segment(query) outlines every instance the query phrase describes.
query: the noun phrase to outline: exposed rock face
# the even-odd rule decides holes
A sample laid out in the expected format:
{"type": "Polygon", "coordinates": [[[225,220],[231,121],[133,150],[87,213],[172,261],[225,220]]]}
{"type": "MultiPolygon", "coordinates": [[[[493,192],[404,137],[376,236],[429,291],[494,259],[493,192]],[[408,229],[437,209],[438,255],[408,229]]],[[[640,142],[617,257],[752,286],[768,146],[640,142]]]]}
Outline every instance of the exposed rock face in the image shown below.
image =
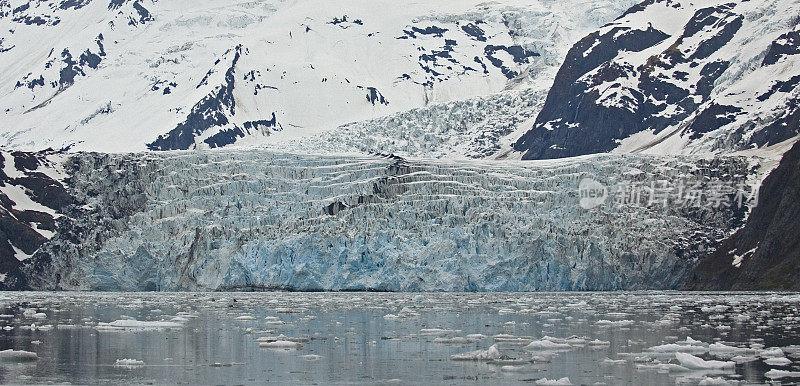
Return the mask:
{"type": "MultiPolygon", "coordinates": [[[[60,155],[52,151],[36,153],[12,152],[0,152],[0,275],[5,283],[12,284],[16,278],[21,278],[18,268],[52,237],[60,220],[57,214],[72,203],[72,198],[58,178],[56,161],[48,160],[49,156],[59,161],[60,155]]],[[[13,285],[24,285],[24,281],[13,285]]]]}
{"type": "Polygon", "coordinates": [[[765,180],[760,190],[759,203],[747,220],[747,224],[724,242],[720,248],[700,263],[688,280],[685,288],[699,290],[800,290],[800,141],[784,156],[779,166],[765,180]]]}
{"type": "Polygon", "coordinates": [[[800,11],[800,3],[781,0],[780,12],[773,1],[730,2],[714,1],[693,3],[670,0],[650,0],[635,6],[618,19],[579,41],[569,52],[534,126],[513,145],[516,150],[524,152],[524,159],[550,159],[613,151],[665,154],[732,151],[780,143],[798,135],[799,108],[796,88],[800,82],[795,69],[800,60],[795,45],[798,28],[794,10],[800,11]]]}
{"type": "Polygon", "coordinates": [[[26,261],[19,275],[7,278],[5,288],[93,290],[202,290],[263,289],[318,290],[467,291],[667,289],[679,287],[698,260],[743,222],[743,211],[730,209],[604,205],[587,211],[579,205],[578,186],[584,176],[609,184],[628,178],[642,181],[693,179],[700,181],[746,179],[752,171],[750,162],[742,157],[702,159],[688,157],[606,156],[550,162],[482,162],[412,161],[386,154],[364,157],[294,155],[264,151],[213,151],[125,155],[75,154],[64,165],[74,203],[65,208],[55,236],[26,261]]]}

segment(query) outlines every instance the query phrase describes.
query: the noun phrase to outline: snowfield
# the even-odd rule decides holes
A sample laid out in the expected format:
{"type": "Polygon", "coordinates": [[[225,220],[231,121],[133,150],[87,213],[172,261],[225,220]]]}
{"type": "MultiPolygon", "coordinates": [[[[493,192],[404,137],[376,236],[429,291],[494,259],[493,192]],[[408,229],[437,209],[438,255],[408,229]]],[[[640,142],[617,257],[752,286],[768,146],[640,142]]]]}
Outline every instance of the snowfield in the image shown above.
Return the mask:
{"type": "MultiPolygon", "coordinates": [[[[598,2],[573,1],[567,6],[552,0],[455,1],[413,2],[351,0],[334,3],[320,0],[235,2],[230,0],[178,1],[127,0],[70,2],[53,0],[32,2],[13,1],[0,3],[0,112],[4,124],[0,126],[0,144],[18,149],[39,150],[46,148],[117,152],[218,147],[234,145],[247,147],[308,138],[350,122],[370,120],[425,106],[501,94],[508,90],[547,90],[569,47],[586,33],[618,16],[636,1],[624,0],[598,2]]],[[[526,101],[515,108],[534,114],[526,101]]],[[[486,111],[487,117],[503,115],[486,111]]]]}

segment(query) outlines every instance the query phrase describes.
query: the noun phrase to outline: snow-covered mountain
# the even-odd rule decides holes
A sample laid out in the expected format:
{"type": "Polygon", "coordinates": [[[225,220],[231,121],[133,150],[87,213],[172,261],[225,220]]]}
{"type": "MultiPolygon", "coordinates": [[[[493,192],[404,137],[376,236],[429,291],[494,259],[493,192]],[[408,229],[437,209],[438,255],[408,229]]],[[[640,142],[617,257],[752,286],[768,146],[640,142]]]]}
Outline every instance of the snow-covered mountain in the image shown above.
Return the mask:
{"type": "Polygon", "coordinates": [[[583,38],[570,50],[533,128],[513,144],[516,150],[525,152],[524,159],[557,158],[604,152],[671,154],[692,153],[722,153],[768,146],[794,139],[798,134],[798,85],[800,81],[800,59],[798,45],[800,1],[706,1],[648,0],[632,8],[618,19],[583,38]]]}
{"type": "Polygon", "coordinates": [[[301,137],[309,138],[346,123],[374,119],[420,107],[533,87],[544,90],[550,85],[567,49],[584,34],[607,22],[633,4],[634,0],[598,1],[573,0],[568,7],[554,0],[481,2],[475,1],[398,2],[394,1],[250,1],[54,0],[8,1],[0,1],[0,105],[2,109],[0,144],[16,149],[37,150],[48,148],[115,152],[272,144],[301,137]]]}
{"type": "Polygon", "coordinates": [[[793,224],[795,185],[782,182],[795,176],[797,147],[766,180],[758,206],[604,206],[582,209],[577,191],[584,178],[615,184],[675,181],[696,183],[693,189],[712,191],[715,182],[736,183],[752,195],[798,137],[800,0],[707,1],[647,0],[637,5],[632,1],[454,1],[419,3],[303,0],[280,2],[110,0],[0,1],[0,107],[0,145],[5,145],[0,182],[0,287],[14,289],[195,290],[264,289],[343,290],[588,290],[666,288],[713,288],[719,271],[752,284],[755,272],[772,272],[772,252],[791,260],[798,248],[772,228],[793,224]]]}

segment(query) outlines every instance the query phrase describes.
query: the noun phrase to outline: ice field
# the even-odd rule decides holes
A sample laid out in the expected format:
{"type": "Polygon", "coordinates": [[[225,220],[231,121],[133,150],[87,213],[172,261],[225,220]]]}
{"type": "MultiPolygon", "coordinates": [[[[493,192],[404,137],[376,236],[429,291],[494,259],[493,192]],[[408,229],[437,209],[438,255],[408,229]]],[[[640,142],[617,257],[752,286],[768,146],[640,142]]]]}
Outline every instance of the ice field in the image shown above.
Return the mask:
{"type": "Polygon", "coordinates": [[[596,384],[726,384],[800,381],[799,295],[793,294],[640,292],[620,293],[444,293],[179,293],[156,294],[66,293],[3,293],[0,305],[0,383],[30,383],[223,384],[233,379],[248,384],[346,384],[357,383],[384,384],[596,384]]]}

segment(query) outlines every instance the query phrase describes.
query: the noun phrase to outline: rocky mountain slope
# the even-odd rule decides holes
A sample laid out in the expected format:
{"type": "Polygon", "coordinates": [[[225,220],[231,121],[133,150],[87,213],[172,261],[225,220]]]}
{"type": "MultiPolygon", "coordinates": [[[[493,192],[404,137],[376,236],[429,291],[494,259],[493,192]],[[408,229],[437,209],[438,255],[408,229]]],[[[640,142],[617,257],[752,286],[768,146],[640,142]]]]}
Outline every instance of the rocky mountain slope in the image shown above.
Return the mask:
{"type": "Polygon", "coordinates": [[[759,203],[747,220],[747,224],[728,239],[695,269],[685,287],[692,289],[725,290],[800,290],[800,207],[800,142],[784,155],[780,164],[765,180],[760,190],[759,203]]]}
{"type": "Polygon", "coordinates": [[[58,221],[61,221],[59,212],[74,202],[60,180],[64,177],[60,166],[65,156],[51,152],[35,153],[13,152],[0,152],[0,217],[0,277],[4,278],[10,272],[17,272],[18,268],[56,234],[58,221]]]}
{"type": "Polygon", "coordinates": [[[796,40],[799,29],[800,1],[717,1],[693,2],[670,0],[648,0],[632,8],[619,18],[580,40],[569,52],[533,128],[513,144],[516,150],[524,152],[524,159],[547,159],[605,152],[672,154],[691,153],[721,153],[776,144],[796,137],[798,133],[798,83],[800,79],[800,58],[796,40]]]}

